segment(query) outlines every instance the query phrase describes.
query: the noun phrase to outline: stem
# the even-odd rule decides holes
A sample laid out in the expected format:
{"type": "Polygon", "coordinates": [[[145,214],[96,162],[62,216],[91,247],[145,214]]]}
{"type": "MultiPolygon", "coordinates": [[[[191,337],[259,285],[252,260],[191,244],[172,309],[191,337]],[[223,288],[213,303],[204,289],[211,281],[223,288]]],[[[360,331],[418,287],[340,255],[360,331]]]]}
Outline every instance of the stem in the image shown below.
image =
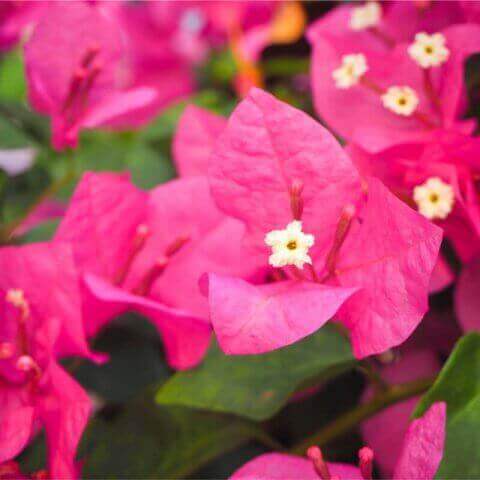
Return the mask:
{"type": "Polygon", "coordinates": [[[75,165],[71,153],[66,160],[71,163],[67,167],[65,174],[63,176],[46,187],[35,200],[26,210],[23,215],[9,223],[0,229],[0,243],[5,243],[9,241],[17,228],[23,223],[42,202],[54,196],[75,177],[75,165]]]}
{"type": "Polygon", "coordinates": [[[381,375],[376,368],[375,364],[371,359],[367,358],[362,363],[357,366],[358,370],[362,372],[366,376],[377,392],[386,392],[389,388],[389,384],[383,379],[381,375]]]}
{"type": "Polygon", "coordinates": [[[303,455],[309,446],[315,445],[323,446],[332,440],[346,433],[362,421],[371,417],[380,411],[398,402],[423,393],[431,387],[435,379],[434,377],[391,386],[388,390],[377,394],[367,403],[359,405],[319,431],[308,437],[296,445],[291,449],[291,453],[303,455]]]}
{"type": "MultiPolygon", "coordinates": [[[[384,94],[386,90],[381,87],[374,82],[370,79],[369,79],[364,76],[360,80],[360,84],[369,89],[380,96],[384,94]]],[[[425,113],[421,112],[422,111],[415,110],[411,116],[415,118],[422,123],[428,128],[432,129],[438,127],[428,117],[425,113]]]]}
{"type": "Polygon", "coordinates": [[[383,42],[384,42],[387,47],[392,48],[395,46],[395,40],[389,36],[389,35],[384,32],[383,32],[376,27],[371,27],[370,30],[371,33],[383,42]]]}
{"type": "Polygon", "coordinates": [[[275,439],[267,432],[263,429],[259,428],[255,433],[253,438],[258,442],[269,449],[280,452],[285,452],[285,447],[279,442],[275,439]]]}
{"type": "Polygon", "coordinates": [[[424,79],[424,87],[430,101],[434,107],[437,113],[440,114],[441,110],[441,102],[437,94],[434,86],[432,81],[430,69],[426,68],[428,69],[423,69],[424,79]]]}

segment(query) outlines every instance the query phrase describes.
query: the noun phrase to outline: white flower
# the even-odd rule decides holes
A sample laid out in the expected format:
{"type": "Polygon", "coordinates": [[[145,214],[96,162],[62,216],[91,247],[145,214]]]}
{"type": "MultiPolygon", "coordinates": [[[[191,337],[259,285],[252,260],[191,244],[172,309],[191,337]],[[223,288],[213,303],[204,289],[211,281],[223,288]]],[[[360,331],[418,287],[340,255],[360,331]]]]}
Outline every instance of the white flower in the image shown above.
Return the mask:
{"type": "Polygon", "coordinates": [[[6,293],[5,300],[17,308],[19,308],[23,307],[26,303],[23,290],[19,289],[9,289],[6,293]]]}
{"type": "Polygon", "coordinates": [[[349,54],[342,56],[342,62],[341,66],[332,72],[332,76],[335,81],[335,84],[337,88],[345,89],[357,84],[360,78],[365,74],[368,69],[366,58],[363,54],[349,54]]]}
{"type": "Polygon", "coordinates": [[[180,29],[184,31],[192,33],[196,33],[200,32],[205,25],[206,20],[202,12],[199,8],[190,8],[185,11],[181,17],[180,22],[180,29]]]}
{"type": "Polygon", "coordinates": [[[441,33],[437,33],[430,35],[424,32],[415,34],[415,41],[409,46],[408,51],[411,58],[423,68],[428,68],[441,65],[448,59],[450,53],[449,49],[445,46],[446,39],[441,33]]]}
{"type": "Polygon", "coordinates": [[[282,267],[288,265],[294,265],[302,270],[304,263],[312,263],[311,257],[308,254],[308,249],[314,245],[314,236],[310,234],[306,234],[302,232],[302,222],[295,220],[288,224],[284,230],[275,230],[268,233],[265,237],[265,243],[272,248],[272,253],[269,258],[270,265],[277,267],[282,267]]]}
{"type": "Polygon", "coordinates": [[[417,205],[420,213],[429,219],[444,219],[448,216],[452,209],[454,204],[454,192],[452,186],[444,182],[439,177],[431,177],[424,183],[415,187],[413,193],[413,198],[417,205]]]}
{"type": "Polygon", "coordinates": [[[384,107],[399,115],[408,116],[412,115],[418,106],[419,100],[415,91],[411,88],[407,86],[392,86],[381,96],[384,107]]]}
{"type": "Polygon", "coordinates": [[[374,1],[370,1],[364,5],[353,8],[350,20],[350,28],[353,30],[363,30],[372,27],[376,26],[379,22],[381,18],[382,12],[381,7],[379,3],[374,1]]]}

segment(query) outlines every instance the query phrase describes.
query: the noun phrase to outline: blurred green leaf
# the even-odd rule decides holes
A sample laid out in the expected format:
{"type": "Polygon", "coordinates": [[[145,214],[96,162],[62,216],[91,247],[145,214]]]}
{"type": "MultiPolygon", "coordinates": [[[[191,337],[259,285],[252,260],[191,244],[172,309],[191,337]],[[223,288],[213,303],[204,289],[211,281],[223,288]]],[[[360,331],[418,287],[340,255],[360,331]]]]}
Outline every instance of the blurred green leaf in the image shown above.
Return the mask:
{"type": "Polygon", "coordinates": [[[214,83],[229,85],[237,72],[237,66],[231,49],[228,48],[223,50],[217,51],[212,54],[209,59],[202,67],[200,74],[200,78],[203,79],[203,83],[210,85],[214,83]]]}
{"type": "Polygon", "coordinates": [[[95,342],[94,349],[109,354],[109,361],[103,365],[97,365],[87,362],[82,363],[80,367],[75,370],[75,376],[84,387],[93,392],[104,401],[115,403],[121,403],[129,401],[136,397],[150,385],[164,382],[170,374],[170,370],[167,366],[161,351],[159,338],[156,330],[150,322],[139,315],[129,313],[120,317],[103,330],[101,334],[95,342]]]}
{"type": "Polygon", "coordinates": [[[13,177],[9,177],[6,182],[2,191],[2,220],[7,223],[23,215],[29,206],[35,201],[39,194],[49,183],[49,178],[48,173],[45,168],[35,164],[33,168],[21,175],[13,177]]]}
{"type": "Polygon", "coordinates": [[[24,244],[38,242],[42,242],[51,240],[57,228],[59,223],[59,219],[54,219],[45,221],[34,227],[21,236],[18,243],[24,244]]]}
{"type": "Polygon", "coordinates": [[[265,73],[270,76],[291,76],[299,74],[308,74],[310,70],[310,57],[297,57],[289,56],[287,57],[276,57],[270,58],[264,61],[262,66],[265,73]]]}
{"type": "Polygon", "coordinates": [[[20,50],[16,49],[4,55],[0,65],[0,98],[11,100],[22,100],[25,98],[26,86],[24,71],[23,58],[20,50]]]}
{"type": "Polygon", "coordinates": [[[470,333],[459,341],[431,389],[422,398],[415,412],[415,416],[420,416],[435,402],[444,400],[447,404],[447,421],[446,444],[443,458],[435,478],[480,478],[480,472],[480,333],[470,333]]]}
{"type": "Polygon", "coordinates": [[[187,100],[175,104],[168,108],[140,133],[140,136],[155,145],[161,145],[164,149],[165,155],[170,155],[171,139],[174,135],[177,123],[187,104],[193,104],[225,116],[229,114],[235,105],[235,100],[216,90],[208,89],[198,93],[187,100]]]}
{"type": "Polygon", "coordinates": [[[126,410],[111,422],[107,419],[97,419],[92,422],[84,437],[83,445],[88,447],[80,453],[85,459],[83,478],[182,478],[190,474],[216,457],[235,448],[249,439],[257,435],[257,428],[239,419],[180,408],[158,408],[144,401],[129,404],[126,410]]]}
{"type": "Polygon", "coordinates": [[[147,144],[138,142],[134,145],[128,155],[126,161],[126,166],[131,173],[133,182],[142,189],[150,189],[173,178],[175,174],[174,168],[168,157],[157,151],[147,144]]]}
{"type": "Polygon", "coordinates": [[[231,413],[257,420],[263,420],[271,417],[280,410],[294,391],[308,380],[314,378],[318,383],[352,364],[353,359],[348,341],[331,326],[326,326],[315,334],[289,347],[262,355],[236,356],[226,356],[216,345],[211,348],[205,361],[197,369],[177,373],[162,386],[157,395],[156,399],[159,404],[174,404],[215,411],[231,413]]]}
{"type": "Polygon", "coordinates": [[[4,148],[23,147],[27,145],[42,146],[49,149],[50,137],[48,119],[34,112],[21,103],[10,101],[6,101],[2,98],[0,105],[0,147],[4,148]]]}

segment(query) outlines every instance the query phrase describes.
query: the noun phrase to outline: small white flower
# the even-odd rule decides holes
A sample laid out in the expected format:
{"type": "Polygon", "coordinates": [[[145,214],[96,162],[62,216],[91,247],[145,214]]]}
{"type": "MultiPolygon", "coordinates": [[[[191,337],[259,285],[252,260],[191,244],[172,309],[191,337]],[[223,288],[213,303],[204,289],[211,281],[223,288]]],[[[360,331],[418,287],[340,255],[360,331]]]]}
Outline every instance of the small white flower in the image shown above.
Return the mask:
{"type": "Polygon", "coordinates": [[[444,182],[439,177],[431,177],[424,183],[415,187],[413,193],[413,198],[417,205],[420,213],[429,219],[445,219],[452,210],[454,203],[454,192],[452,186],[444,182]]]}
{"type": "Polygon", "coordinates": [[[332,72],[332,76],[335,82],[336,87],[342,89],[346,89],[358,83],[359,79],[367,72],[368,68],[366,57],[362,54],[349,54],[342,56],[342,62],[341,66],[332,72]]]}
{"type": "Polygon", "coordinates": [[[17,308],[19,308],[23,307],[26,303],[23,290],[19,289],[9,289],[6,293],[5,300],[17,308]]]}
{"type": "Polygon", "coordinates": [[[412,115],[418,106],[419,100],[415,91],[411,88],[407,86],[392,86],[381,96],[384,107],[399,115],[406,116],[412,115]]]}
{"type": "Polygon", "coordinates": [[[206,20],[201,10],[197,8],[188,8],[183,14],[180,20],[180,29],[187,32],[192,33],[196,33],[200,32],[205,25],[206,20]]]}
{"type": "Polygon", "coordinates": [[[424,32],[415,34],[415,41],[409,46],[408,51],[411,58],[423,68],[428,68],[440,65],[447,61],[450,53],[449,49],[445,45],[446,39],[441,33],[437,33],[430,35],[424,32]]]}
{"type": "Polygon", "coordinates": [[[353,30],[363,30],[372,27],[376,26],[380,21],[382,13],[381,7],[379,3],[375,1],[370,1],[363,5],[353,8],[350,20],[350,28],[353,30]]]}
{"type": "Polygon", "coordinates": [[[269,258],[269,264],[275,267],[282,267],[288,265],[294,265],[302,270],[304,263],[312,264],[312,260],[308,253],[309,248],[313,246],[314,242],[314,236],[310,234],[306,234],[302,232],[302,222],[295,220],[288,224],[284,230],[275,230],[268,233],[265,237],[265,243],[272,248],[272,253],[269,258]]]}

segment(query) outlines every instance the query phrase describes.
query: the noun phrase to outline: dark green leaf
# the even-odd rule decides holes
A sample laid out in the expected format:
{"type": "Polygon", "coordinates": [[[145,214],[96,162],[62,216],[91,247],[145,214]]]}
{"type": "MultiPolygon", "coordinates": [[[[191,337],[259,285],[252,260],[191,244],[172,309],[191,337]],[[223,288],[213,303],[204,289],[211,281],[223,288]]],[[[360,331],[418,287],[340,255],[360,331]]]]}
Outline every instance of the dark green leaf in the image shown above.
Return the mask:
{"type": "Polygon", "coordinates": [[[314,377],[318,382],[331,376],[333,372],[337,373],[350,365],[353,360],[349,344],[333,327],[327,326],[317,333],[304,340],[286,348],[263,355],[245,356],[227,356],[220,351],[217,346],[213,346],[203,364],[194,370],[176,373],[157,393],[157,402],[163,404],[177,404],[191,407],[235,414],[257,420],[261,420],[269,418],[279,411],[298,387],[314,377]]]}
{"type": "Polygon", "coordinates": [[[109,354],[109,361],[101,366],[84,361],[79,368],[75,370],[75,375],[81,384],[90,391],[94,392],[100,398],[109,402],[120,403],[129,401],[136,397],[152,383],[157,385],[166,380],[170,372],[164,360],[161,350],[158,334],[151,323],[139,315],[129,313],[124,315],[112,322],[102,332],[94,344],[94,349],[109,354]]]}
{"type": "Polygon", "coordinates": [[[480,478],[480,334],[472,333],[460,339],[434,385],[422,399],[417,408],[414,416],[420,416],[427,410],[432,403],[443,400],[447,403],[447,422],[446,445],[443,458],[436,478],[480,478]]]}
{"type": "Polygon", "coordinates": [[[256,436],[256,428],[238,419],[181,408],[158,408],[146,402],[130,404],[127,410],[111,421],[98,419],[92,422],[85,436],[83,444],[88,446],[85,457],[86,461],[83,471],[84,478],[181,478],[193,472],[216,457],[235,448],[247,440],[256,436]]]}

